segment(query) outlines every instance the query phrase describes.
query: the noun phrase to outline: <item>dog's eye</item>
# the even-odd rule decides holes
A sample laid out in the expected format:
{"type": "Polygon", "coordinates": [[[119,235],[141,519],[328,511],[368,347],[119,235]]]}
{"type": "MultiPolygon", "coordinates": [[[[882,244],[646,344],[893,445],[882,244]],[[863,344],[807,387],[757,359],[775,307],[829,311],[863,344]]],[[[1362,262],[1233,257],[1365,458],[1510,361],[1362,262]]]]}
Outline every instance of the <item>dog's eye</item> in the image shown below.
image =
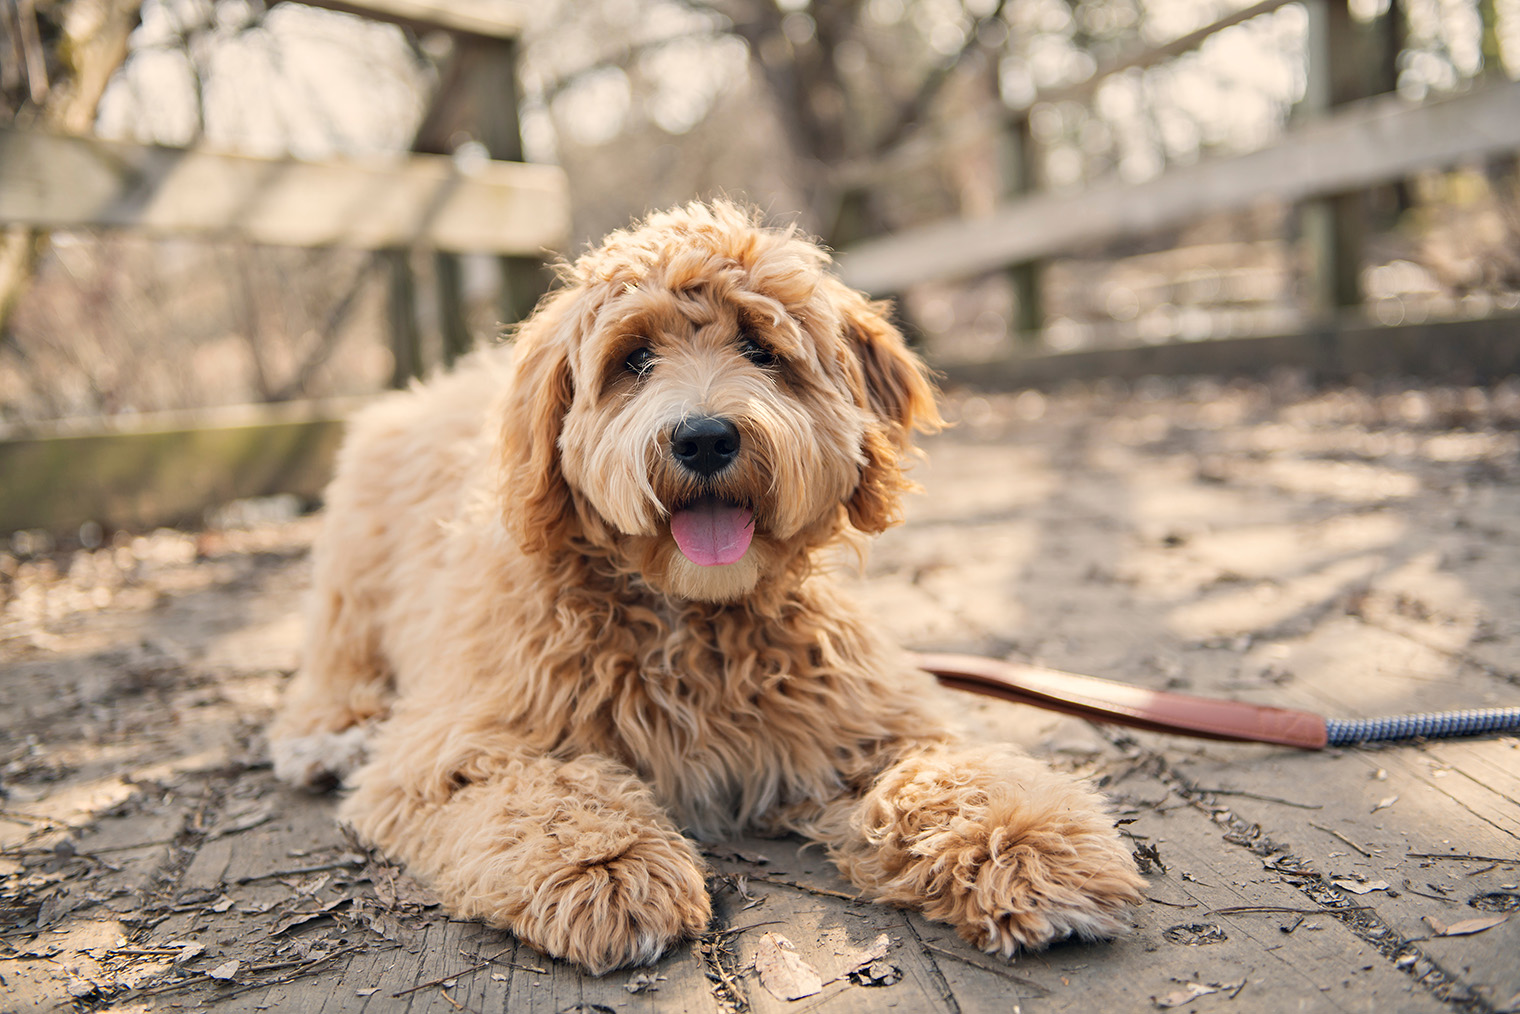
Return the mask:
{"type": "Polygon", "coordinates": [[[769,367],[776,364],[777,358],[771,351],[754,339],[746,337],[742,339],[740,346],[741,354],[755,364],[762,367],[769,367]]]}
{"type": "Polygon", "coordinates": [[[631,352],[626,358],[624,365],[627,370],[641,377],[645,375],[652,369],[655,362],[654,352],[646,347],[640,347],[631,352]]]}

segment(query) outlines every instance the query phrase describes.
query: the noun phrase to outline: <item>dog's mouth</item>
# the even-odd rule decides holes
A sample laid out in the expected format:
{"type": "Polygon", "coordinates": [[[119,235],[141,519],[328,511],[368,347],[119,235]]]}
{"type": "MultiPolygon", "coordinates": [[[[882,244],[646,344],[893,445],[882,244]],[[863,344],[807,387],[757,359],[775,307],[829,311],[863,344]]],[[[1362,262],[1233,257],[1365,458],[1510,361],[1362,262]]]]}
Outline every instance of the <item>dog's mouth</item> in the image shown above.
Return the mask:
{"type": "Polygon", "coordinates": [[[692,563],[705,567],[732,564],[741,559],[748,550],[754,534],[754,517],[751,508],[706,494],[673,510],[670,517],[670,530],[680,552],[692,563]]]}

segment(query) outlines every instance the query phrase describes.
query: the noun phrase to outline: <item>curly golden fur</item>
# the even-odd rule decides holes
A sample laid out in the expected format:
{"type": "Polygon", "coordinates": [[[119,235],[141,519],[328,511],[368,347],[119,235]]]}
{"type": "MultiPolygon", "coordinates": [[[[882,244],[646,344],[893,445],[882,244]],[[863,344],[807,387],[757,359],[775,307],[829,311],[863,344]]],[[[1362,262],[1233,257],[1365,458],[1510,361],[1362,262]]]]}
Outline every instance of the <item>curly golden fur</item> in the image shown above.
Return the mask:
{"type": "Polygon", "coordinates": [[[703,860],[691,840],[749,829],[814,837],[865,895],[949,922],[978,947],[1005,955],[1070,935],[1093,939],[1117,933],[1141,883],[1099,797],[1083,785],[1007,748],[958,742],[935,712],[942,695],[815,566],[820,550],[897,522],[911,433],[941,424],[924,368],[876,305],[829,275],[827,255],[791,230],[764,229],[744,210],[719,202],[657,214],[578,259],[508,348],[482,352],[455,373],[386,400],[356,417],[329,494],[305,661],[269,734],[279,775],[306,786],[345,776],[351,789],[340,813],[365,838],[432,883],[451,912],[508,929],[533,946],[597,972],[656,959],[675,940],[701,932],[711,917],[703,860]],[[701,423],[704,443],[681,436],[701,423]]]}

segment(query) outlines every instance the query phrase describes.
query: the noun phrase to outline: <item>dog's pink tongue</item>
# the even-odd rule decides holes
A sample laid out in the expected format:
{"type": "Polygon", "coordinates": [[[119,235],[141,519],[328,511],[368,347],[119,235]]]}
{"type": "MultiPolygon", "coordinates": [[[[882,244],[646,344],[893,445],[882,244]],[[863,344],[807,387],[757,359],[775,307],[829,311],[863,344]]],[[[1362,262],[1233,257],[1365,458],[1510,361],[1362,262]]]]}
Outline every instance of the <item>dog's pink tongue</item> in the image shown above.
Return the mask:
{"type": "Polygon", "coordinates": [[[701,566],[733,564],[745,555],[753,535],[753,513],[746,508],[727,505],[715,500],[703,500],[672,514],[670,524],[672,534],[681,552],[692,562],[701,566]]]}

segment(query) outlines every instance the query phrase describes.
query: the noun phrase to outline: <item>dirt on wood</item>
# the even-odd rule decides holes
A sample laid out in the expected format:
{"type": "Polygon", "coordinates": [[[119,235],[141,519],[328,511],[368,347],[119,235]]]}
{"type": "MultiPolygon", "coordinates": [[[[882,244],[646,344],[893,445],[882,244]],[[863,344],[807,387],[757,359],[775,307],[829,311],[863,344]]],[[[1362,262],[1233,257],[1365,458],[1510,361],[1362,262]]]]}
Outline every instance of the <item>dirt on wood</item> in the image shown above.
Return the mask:
{"type": "MultiPolygon", "coordinates": [[[[943,925],[858,900],[818,851],[791,839],[709,845],[716,916],[710,931],[650,967],[589,978],[481,925],[447,920],[425,888],[345,835],[333,820],[334,802],[274,782],[259,732],[297,658],[313,518],[265,517],[251,504],[208,531],[109,536],[90,550],[18,535],[0,563],[0,1010],[580,1011],[1370,1011],[1518,1011],[1520,1000],[1520,738],[1504,736],[1305,752],[1140,734],[968,696],[964,709],[985,736],[1014,740],[1102,784],[1150,882],[1132,932],[1115,942],[1066,945],[1007,961],[971,950],[943,925]]],[[[1520,703],[1520,386],[1309,390],[1286,380],[1266,385],[1151,381],[999,395],[951,392],[952,430],[931,440],[907,524],[879,540],[857,585],[894,632],[915,648],[974,651],[1163,688],[1305,709],[1342,718],[1520,703]]]]}

